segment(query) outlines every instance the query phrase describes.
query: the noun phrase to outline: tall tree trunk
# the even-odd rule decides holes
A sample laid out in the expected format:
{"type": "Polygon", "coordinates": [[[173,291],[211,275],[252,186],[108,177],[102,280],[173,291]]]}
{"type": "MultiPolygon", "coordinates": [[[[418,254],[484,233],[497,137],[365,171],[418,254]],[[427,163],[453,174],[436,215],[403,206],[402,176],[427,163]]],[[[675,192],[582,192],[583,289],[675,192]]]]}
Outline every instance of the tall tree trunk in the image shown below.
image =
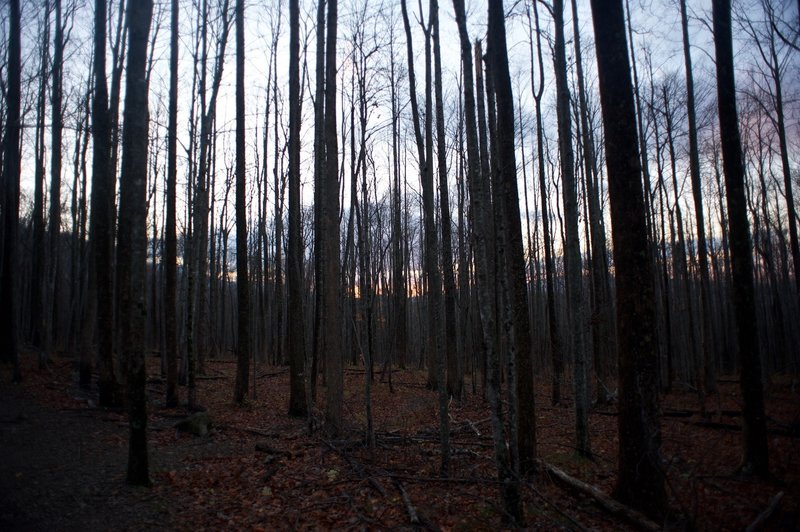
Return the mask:
{"type": "MultiPolygon", "coordinates": [[[[445,336],[437,342],[439,345],[436,350],[436,369],[438,390],[440,423],[441,465],[442,474],[446,476],[449,470],[449,438],[448,395],[460,401],[462,388],[458,380],[458,363],[455,342],[455,284],[453,272],[452,238],[448,188],[441,72],[441,53],[439,39],[438,0],[431,0],[428,33],[433,47],[434,65],[433,80],[430,75],[430,68],[426,69],[426,133],[431,132],[434,119],[431,107],[434,99],[439,181],[440,215],[440,224],[442,228],[442,272],[439,283],[432,283],[435,309],[435,317],[441,319],[443,302],[445,336]],[[430,90],[431,80],[434,86],[434,95],[430,90]],[[444,287],[444,302],[440,291],[444,287]]],[[[427,161],[427,169],[430,179],[431,211],[427,213],[434,225],[434,197],[433,160],[432,156],[433,140],[432,136],[428,136],[429,148],[427,161]]],[[[427,253],[433,253],[431,264],[435,269],[434,276],[439,277],[439,251],[435,237],[430,243],[427,253]]],[[[441,327],[437,327],[436,336],[441,338],[441,327]]],[[[439,323],[439,319],[430,322],[432,327],[439,323]]],[[[426,50],[428,61],[430,56],[426,50]]]]}
{"type": "MultiPolygon", "coordinates": [[[[492,350],[498,358],[501,350],[501,321],[499,312],[500,298],[500,292],[497,288],[499,271],[496,255],[496,245],[495,208],[492,204],[490,185],[491,181],[489,159],[489,146],[486,120],[483,67],[483,54],[480,40],[476,40],[474,48],[477,125],[479,159],[475,163],[479,164],[480,176],[478,185],[485,196],[486,203],[482,207],[486,209],[487,216],[483,221],[488,224],[486,229],[487,261],[487,281],[492,298],[492,322],[494,326],[492,350]]],[[[484,367],[484,391],[486,389],[489,367],[484,367]]],[[[488,351],[484,355],[484,365],[488,366],[488,351]]]]}
{"type": "Polygon", "coordinates": [[[324,285],[325,276],[324,267],[324,258],[325,228],[322,217],[325,194],[324,177],[326,158],[325,127],[324,121],[325,115],[325,4],[326,0],[317,0],[316,37],[316,81],[314,105],[315,109],[314,128],[314,205],[313,209],[314,221],[314,276],[315,296],[313,341],[310,382],[312,402],[316,400],[316,386],[319,361],[324,355],[324,285]]]}
{"type": "Polygon", "coordinates": [[[753,261],[744,185],[744,165],[738,126],[732,44],[731,13],[730,0],[713,0],[712,5],[721,144],[722,149],[729,223],[733,302],[740,359],[740,382],[743,400],[743,454],[741,471],[765,477],[769,475],[768,451],[764,405],[761,361],[757,339],[753,276],[753,261]]]}
{"type": "Polygon", "coordinates": [[[403,191],[401,187],[400,154],[399,137],[400,133],[399,122],[399,96],[397,92],[397,79],[394,48],[394,32],[390,44],[390,86],[392,105],[392,177],[393,181],[392,198],[392,264],[393,270],[392,279],[393,283],[392,294],[393,313],[394,317],[392,359],[398,363],[400,367],[404,367],[405,353],[408,348],[407,329],[407,296],[405,272],[405,251],[403,226],[402,221],[402,199],[403,191]]]}
{"type": "Polygon", "coordinates": [[[46,333],[46,345],[44,356],[49,358],[51,350],[59,348],[59,319],[61,312],[59,297],[60,279],[61,187],[62,159],[63,116],[63,87],[64,25],[61,0],[55,0],[55,25],[51,96],[52,107],[51,146],[52,153],[51,162],[50,200],[49,215],[49,260],[48,287],[49,309],[45,307],[49,315],[46,333]]]}
{"type": "MultiPolygon", "coordinates": [[[[552,246],[545,166],[544,139],[541,104],[544,88],[544,67],[541,46],[541,35],[537,2],[532,2],[534,14],[536,39],[536,53],[539,76],[538,84],[531,82],[535,105],[536,117],[537,149],[538,175],[541,203],[542,235],[544,240],[545,262],[545,274],[548,326],[548,337],[552,366],[551,389],[551,404],[556,405],[561,402],[561,382],[563,371],[563,355],[558,321],[558,315],[555,302],[555,271],[552,246]]],[[[531,70],[532,76],[535,71],[534,62],[533,40],[532,35],[535,29],[531,26],[530,15],[528,11],[529,25],[529,42],[531,58],[531,70]]]]}
{"type": "Polygon", "coordinates": [[[658,359],[653,275],[649,251],[642,185],[642,175],[639,156],[632,82],[625,35],[625,20],[621,0],[610,2],[591,0],[595,34],[599,84],[604,128],[611,214],[617,301],[617,328],[619,336],[619,352],[618,479],[614,494],[617,498],[655,517],[660,517],[664,513],[665,499],[664,480],[660,465],[660,430],[658,418],[657,365],[658,359]]]}
{"type": "Polygon", "coordinates": [[[8,55],[6,80],[7,84],[5,125],[3,133],[3,146],[2,177],[4,186],[3,217],[2,276],[0,280],[0,295],[4,302],[0,311],[0,361],[14,366],[13,379],[18,382],[21,378],[19,363],[19,342],[17,324],[17,313],[19,301],[18,290],[18,268],[19,264],[18,247],[20,173],[20,149],[21,63],[21,36],[19,0],[10,0],[9,5],[8,55]]]}
{"type": "Polygon", "coordinates": [[[47,291],[46,255],[44,207],[44,190],[46,149],[45,144],[45,131],[47,90],[50,37],[50,1],[46,0],[44,6],[42,37],[40,41],[41,51],[39,73],[39,93],[37,101],[37,110],[35,140],[34,203],[32,215],[33,223],[31,298],[31,338],[33,344],[39,352],[40,359],[43,358],[46,322],[45,315],[47,291]]]}
{"type": "Polygon", "coordinates": [[[473,90],[473,66],[471,49],[466,24],[466,12],[463,0],[453,0],[458,28],[464,79],[464,112],[467,146],[467,176],[469,188],[475,246],[475,267],[483,349],[490,375],[486,375],[489,386],[484,388],[490,403],[491,422],[496,464],[506,511],[510,516],[521,516],[520,500],[518,486],[514,481],[504,434],[497,353],[494,349],[495,343],[494,305],[493,286],[490,282],[489,267],[489,240],[494,237],[489,233],[491,212],[487,190],[481,183],[489,175],[480,171],[479,141],[476,126],[476,102],[473,90]]]}
{"type": "Polygon", "coordinates": [[[86,309],[82,342],[83,349],[92,353],[95,333],[97,337],[97,348],[99,405],[104,406],[118,406],[121,402],[121,390],[116,378],[113,348],[114,328],[113,311],[114,307],[113,276],[115,178],[111,166],[111,128],[109,112],[105,62],[106,54],[107,0],[95,0],[94,76],[94,97],[92,105],[92,123],[93,145],[92,180],[90,223],[90,251],[86,309]]]}
{"type": "Polygon", "coordinates": [[[287,321],[289,329],[286,333],[294,340],[287,342],[290,367],[290,384],[289,415],[299,417],[307,415],[305,376],[305,332],[303,310],[303,250],[300,203],[300,127],[302,119],[300,113],[299,46],[299,0],[290,0],[289,5],[290,46],[289,69],[289,170],[288,185],[289,189],[287,275],[288,288],[287,295],[287,321]]]}
{"type": "Polygon", "coordinates": [[[235,11],[236,39],[236,188],[235,196],[236,222],[236,257],[237,275],[236,279],[238,310],[237,321],[238,340],[236,349],[237,355],[237,364],[234,401],[241,405],[247,396],[249,380],[250,322],[250,292],[248,270],[248,248],[246,186],[245,143],[245,97],[244,74],[245,51],[244,32],[244,0],[236,0],[235,11]]]}
{"type": "Polygon", "coordinates": [[[702,384],[706,393],[713,393],[717,392],[716,375],[716,369],[712,346],[714,342],[710,303],[710,284],[704,213],[697,132],[693,71],[688,26],[686,0],[680,0],[684,60],[687,97],[687,116],[688,120],[690,172],[696,223],[699,267],[700,271],[701,291],[700,309],[701,319],[701,345],[703,360],[703,367],[702,384]]]}
{"type": "Polygon", "coordinates": [[[581,137],[583,147],[585,179],[590,228],[591,270],[593,291],[591,319],[595,373],[597,380],[596,393],[597,401],[602,404],[610,402],[610,393],[606,383],[616,356],[616,343],[612,317],[612,307],[606,250],[606,238],[600,201],[599,180],[593,134],[590,128],[589,113],[583,68],[578,12],[576,0],[571,0],[573,23],[575,57],[579,105],[581,137]]]}
{"type": "Polygon", "coordinates": [[[341,299],[339,279],[341,271],[339,209],[339,176],[336,104],[337,94],[337,52],[338,0],[328,0],[325,66],[325,108],[324,117],[325,153],[323,208],[320,220],[325,229],[323,248],[323,309],[324,321],[322,329],[325,360],[326,382],[326,409],[325,414],[326,430],[331,437],[340,434],[343,428],[342,410],[343,390],[343,354],[341,337],[342,331],[341,299]]]}
{"type": "Polygon", "coordinates": [[[178,0],[171,0],[170,68],[170,77],[168,121],[168,148],[165,235],[165,283],[164,306],[167,368],[166,397],[166,406],[173,407],[178,405],[177,382],[178,336],[177,327],[177,235],[176,223],[177,171],[177,117],[178,105],[179,5],[178,0]]]}
{"type": "Polygon", "coordinates": [[[563,0],[553,0],[553,11],[555,30],[554,55],[557,99],[557,114],[560,160],[560,169],[562,177],[562,195],[564,208],[566,240],[565,245],[565,260],[568,312],[571,334],[573,357],[573,383],[575,398],[575,415],[576,447],[579,454],[591,455],[588,427],[588,414],[589,404],[584,333],[582,282],[582,260],[580,250],[576,183],[575,183],[571,117],[569,102],[570,98],[567,77],[567,69],[564,30],[564,11],[563,0]]]}
{"type": "Polygon", "coordinates": [[[441,53],[438,8],[438,0],[431,0],[431,17],[434,63],[434,89],[439,185],[440,213],[440,224],[442,228],[442,253],[445,323],[445,345],[447,394],[457,401],[461,400],[463,389],[459,368],[461,355],[456,348],[455,278],[453,270],[452,229],[447,172],[447,160],[443,102],[441,53]]]}
{"type": "Polygon", "coordinates": [[[146,256],[146,192],[149,113],[148,108],[148,91],[145,73],[148,40],[153,8],[152,0],[129,2],[127,16],[129,48],[126,76],[125,106],[123,118],[125,126],[122,141],[122,167],[120,181],[119,238],[117,258],[117,278],[120,289],[120,343],[126,368],[126,391],[130,428],[127,482],[136,485],[149,485],[147,434],[147,414],[145,350],[145,335],[146,298],[145,294],[146,256]]]}
{"type": "Polygon", "coordinates": [[[491,0],[489,4],[489,16],[487,52],[493,84],[497,113],[496,133],[497,137],[497,183],[502,189],[502,209],[506,235],[505,266],[506,280],[505,284],[507,313],[506,331],[509,337],[509,363],[513,361],[517,372],[514,393],[517,403],[517,441],[520,472],[524,475],[532,474],[535,466],[536,445],[531,338],[524,253],[516,173],[513,97],[509,72],[503,4],[502,0],[491,0]]]}

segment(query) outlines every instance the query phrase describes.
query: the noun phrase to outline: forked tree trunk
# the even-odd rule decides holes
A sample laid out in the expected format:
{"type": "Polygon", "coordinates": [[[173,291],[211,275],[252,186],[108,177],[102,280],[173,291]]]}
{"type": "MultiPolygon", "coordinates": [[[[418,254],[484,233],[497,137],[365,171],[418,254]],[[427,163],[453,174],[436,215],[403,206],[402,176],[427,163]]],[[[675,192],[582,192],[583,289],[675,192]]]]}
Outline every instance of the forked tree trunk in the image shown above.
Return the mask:
{"type": "Polygon", "coordinates": [[[519,473],[526,476],[534,472],[536,453],[536,430],[534,401],[530,322],[528,304],[524,254],[516,170],[513,97],[509,72],[503,4],[502,0],[493,0],[489,2],[487,52],[496,103],[496,171],[497,183],[502,189],[502,211],[505,233],[505,303],[508,309],[505,328],[509,339],[509,365],[514,365],[516,371],[515,382],[509,381],[512,399],[517,401],[516,433],[516,445],[519,458],[519,473]]]}
{"type": "Polygon", "coordinates": [[[491,214],[488,193],[480,182],[489,176],[480,171],[479,145],[476,124],[476,102],[473,90],[473,66],[471,49],[466,24],[466,14],[463,0],[453,0],[458,30],[464,78],[464,112],[467,146],[467,172],[475,247],[475,268],[482,346],[487,364],[488,375],[484,371],[487,381],[484,390],[489,400],[493,441],[498,478],[502,483],[502,493],[506,512],[513,516],[521,515],[518,486],[514,481],[504,433],[498,361],[495,345],[494,300],[489,272],[489,240],[494,237],[489,233],[491,214]]]}

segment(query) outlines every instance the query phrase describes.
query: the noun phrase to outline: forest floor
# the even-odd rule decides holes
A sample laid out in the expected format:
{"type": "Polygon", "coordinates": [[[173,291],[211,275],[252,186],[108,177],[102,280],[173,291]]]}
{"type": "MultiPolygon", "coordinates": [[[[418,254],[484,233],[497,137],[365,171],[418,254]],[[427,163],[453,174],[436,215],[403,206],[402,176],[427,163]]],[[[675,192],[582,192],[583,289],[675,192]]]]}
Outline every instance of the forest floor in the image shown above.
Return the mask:
{"type": "MultiPolygon", "coordinates": [[[[23,356],[24,383],[11,385],[8,367],[0,370],[0,530],[177,530],[372,529],[405,528],[485,530],[504,528],[486,403],[470,390],[462,404],[450,403],[451,450],[450,477],[441,479],[436,393],[425,389],[425,373],[412,370],[394,371],[392,393],[387,383],[376,382],[372,389],[376,448],[364,446],[364,370],[348,368],[343,412],[351,427],[348,438],[327,440],[321,431],[309,433],[307,421],[288,418],[288,372],[285,368],[259,367],[257,397],[241,408],[231,404],[235,363],[210,360],[205,377],[198,380],[198,398],[214,423],[208,435],[196,437],[176,430],[173,425],[188,414],[184,407],[165,409],[158,357],[149,359],[149,436],[152,488],[125,485],[128,428],[125,414],[96,407],[97,395],[79,390],[72,359],[57,357],[46,371],[37,370],[33,355],[23,356]]],[[[765,529],[800,530],[800,395],[787,378],[776,377],[770,385],[767,405],[772,481],[762,481],[736,475],[742,436],[738,384],[733,378],[720,381],[720,394],[707,399],[708,418],[699,415],[697,395],[679,385],[662,400],[663,464],[676,528],[693,527],[702,530],[742,530],[774,505],[765,529]]],[[[569,396],[562,405],[551,407],[545,378],[536,386],[538,458],[609,494],[615,482],[617,436],[615,406],[593,408],[590,418],[593,459],[578,458],[573,447],[573,414],[569,396]]],[[[563,486],[549,473],[541,472],[521,489],[527,527],[538,529],[637,529],[631,522],[602,510],[589,496],[563,486]]]]}

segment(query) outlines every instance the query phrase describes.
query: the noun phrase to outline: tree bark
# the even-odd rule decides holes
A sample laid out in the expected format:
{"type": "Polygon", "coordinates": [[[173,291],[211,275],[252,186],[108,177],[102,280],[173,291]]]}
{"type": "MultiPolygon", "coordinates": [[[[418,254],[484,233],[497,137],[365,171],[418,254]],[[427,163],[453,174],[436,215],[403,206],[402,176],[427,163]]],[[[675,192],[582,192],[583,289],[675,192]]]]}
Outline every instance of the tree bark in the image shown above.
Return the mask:
{"type": "Polygon", "coordinates": [[[0,295],[4,302],[0,311],[0,361],[14,366],[13,381],[22,380],[19,365],[19,341],[17,325],[17,313],[19,301],[18,290],[18,243],[20,176],[20,134],[21,130],[20,117],[21,95],[21,36],[19,0],[9,0],[9,14],[6,111],[3,144],[2,177],[4,186],[3,219],[2,276],[0,280],[0,295]]]}
{"type": "Polygon", "coordinates": [[[695,214],[698,247],[697,251],[701,278],[700,337],[703,360],[703,375],[699,376],[706,393],[713,393],[717,392],[715,359],[712,347],[714,342],[713,329],[711,324],[710,289],[708,258],[700,167],[695,105],[694,82],[687,16],[686,0],[680,0],[682,33],[687,96],[687,114],[689,134],[689,147],[690,173],[695,214]]]}
{"type": "Polygon", "coordinates": [[[619,354],[618,479],[614,495],[618,500],[634,506],[654,518],[661,517],[665,504],[664,478],[660,466],[660,430],[658,418],[657,367],[658,355],[656,337],[655,300],[642,187],[642,174],[637,146],[636,122],[630,64],[628,57],[622,1],[607,2],[592,0],[591,4],[596,41],[596,50],[605,140],[616,276],[617,314],[617,327],[619,338],[619,354]]]}
{"type": "Polygon", "coordinates": [[[342,407],[343,393],[343,375],[342,324],[339,277],[341,272],[339,209],[339,180],[337,118],[336,114],[337,104],[337,53],[338,0],[328,0],[325,66],[325,105],[324,120],[325,162],[323,184],[323,207],[321,215],[321,223],[325,227],[323,247],[323,309],[324,321],[322,329],[323,351],[325,357],[326,387],[326,407],[325,416],[326,430],[329,436],[336,436],[343,431],[342,407]]]}
{"type": "Polygon", "coordinates": [[[459,369],[461,355],[456,348],[455,278],[453,270],[452,227],[447,172],[447,158],[444,119],[440,36],[437,0],[431,0],[431,17],[434,63],[434,89],[438,166],[440,210],[440,223],[442,230],[442,263],[444,298],[445,328],[445,354],[447,368],[446,373],[447,394],[458,402],[462,399],[463,387],[459,369]]]}
{"type": "Polygon", "coordinates": [[[166,406],[173,407],[178,405],[177,382],[178,335],[177,330],[177,253],[176,207],[177,187],[177,119],[178,103],[179,5],[178,0],[171,0],[170,68],[169,108],[168,113],[168,147],[165,234],[165,283],[164,306],[167,367],[166,406]]]}
{"type": "Polygon", "coordinates": [[[729,225],[733,302],[740,359],[740,380],[743,402],[743,454],[741,471],[764,477],[769,476],[769,464],[763,392],[761,360],[757,338],[753,277],[753,261],[744,182],[744,165],[738,125],[732,45],[731,12],[730,0],[713,0],[712,7],[721,143],[725,178],[729,225]]]}
{"type": "Polygon", "coordinates": [[[127,482],[136,485],[149,485],[147,434],[147,400],[146,395],[145,334],[146,301],[145,293],[146,255],[146,190],[149,117],[148,104],[148,91],[145,73],[148,40],[153,8],[152,0],[143,0],[128,3],[127,14],[129,49],[126,76],[125,106],[123,117],[125,126],[122,141],[122,165],[120,182],[119,237],[117,260],[117,276],[120,298],[120,344],[126,367],[127,395],[130,430],[127,482]]]}
{"type": "Polygon", "coordinates": [[[302,118],[300,114],[299,45],[299,0],[290,0],[289,5],[290,44],[289,51],[289,171],[288,183],[289,193],[288,214],[289,218],[287,266],[287,279],[288,283],[287,304],[288,336],[293,339],[287,343],[290,368],[290,384],[289,415],[299,417],[307,415],[305,376],[305,332],[303,310],[303,250],[300,203],[300,127],[302,118]]]}
{"type": "Polygon", "coordinates": [[[488,375],[484,372],[488,386],[484,386],[490,405],[492,433],[498,478],[502,481],[502,494],[506,511],[510,516],[521,516],[520,498],[517,484],[514,482],[504,434],[498,361],[498,353],[494,350],[495,342],[494,303],[493,286],[490,282],[489,267],[489,241],[492,237],[490,231],[491,209],[488,192],[480,182],[488,178],[488,173],[480,172],[480,160],[478,134],[476,126],[476,101],[473,89],[473,67],[471,47],[466,25],[466,12],[463,0],[453,0],[458,29],[464,80],[464,114],[467,144],[467,177],[469,188],[475,246],[475,269],[480,318],[482,346],[487,363],[488,375]]]}
{"type": "Polygon", "coordinates": [[[554,66],[556,82],[558,135],[562,181],[562,195],[564,208],[566,241],[565,246],[565,261],[568,308],[573,359],[573,383],[575,398],[575,417],[576,447],[579,454],[591,455],[588,427],[588,411],[589,405],[584,334],[582,275],[582,260],[580,250],[577,197],[574,169],[574,156],[572,144],[572,129],[569,102],[570,98],[568,84],[564,29],[564,9],[563,0],[553,0],[553,11],[555,30],[554,55],[554,66]]]}
{"type": "Polygon", "coordinates": [[[513,393],[518,403],[516,435],[521,475],[529,475],[535,470],[536,445],[531,338],[524,253],[516,172],[513,96],[509,72],[503,8],[503,0],[490,0],[487,52],[493,84],[497,113],[496,133],[497,141],[497,182],[502,192],[502,213],[506,233],[505,268],[505,300],[508,307],[506,328],[509,338],[509,357],[516,367],[516,381],[513,393]]]}
{"type": "Polygon", "coordinates": [[[237,363],[234,401],[239,404],[243,403],[247,395],[249,382],[250,320],[250,294],[248,270],[248,249],[245,152],[245,107],[244,64],[245,60],[244,23],[244,0],[236,0],[235,11],[236,39],[236,164],[236,195],[235,199],[236,219],[236,257],[237,275],[236,279],[238,310],[237,319],[238,340],[236,349],[237,355],[237,363]]]}

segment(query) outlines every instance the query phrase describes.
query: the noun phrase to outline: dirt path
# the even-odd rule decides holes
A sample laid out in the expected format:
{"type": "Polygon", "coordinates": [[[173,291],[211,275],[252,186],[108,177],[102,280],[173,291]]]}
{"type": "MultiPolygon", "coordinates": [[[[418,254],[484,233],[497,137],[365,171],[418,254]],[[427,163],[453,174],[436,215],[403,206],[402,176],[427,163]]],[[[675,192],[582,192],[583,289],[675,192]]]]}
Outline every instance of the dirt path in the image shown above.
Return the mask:
{"type": "Polygon", "coordinates": [[[126,446],[108,444],[116,440],[124,441],[127,430],[121,424],[103,420],[101,411],[77,410],[61,410],[39,405],[22,386],[2,382],[0,389],[0,530],[93,530],[104,529],[127,530],[146,530],[163,526],[167,515],[162,503],[155,499],[150,490],[125,486],[126,446]]]}

